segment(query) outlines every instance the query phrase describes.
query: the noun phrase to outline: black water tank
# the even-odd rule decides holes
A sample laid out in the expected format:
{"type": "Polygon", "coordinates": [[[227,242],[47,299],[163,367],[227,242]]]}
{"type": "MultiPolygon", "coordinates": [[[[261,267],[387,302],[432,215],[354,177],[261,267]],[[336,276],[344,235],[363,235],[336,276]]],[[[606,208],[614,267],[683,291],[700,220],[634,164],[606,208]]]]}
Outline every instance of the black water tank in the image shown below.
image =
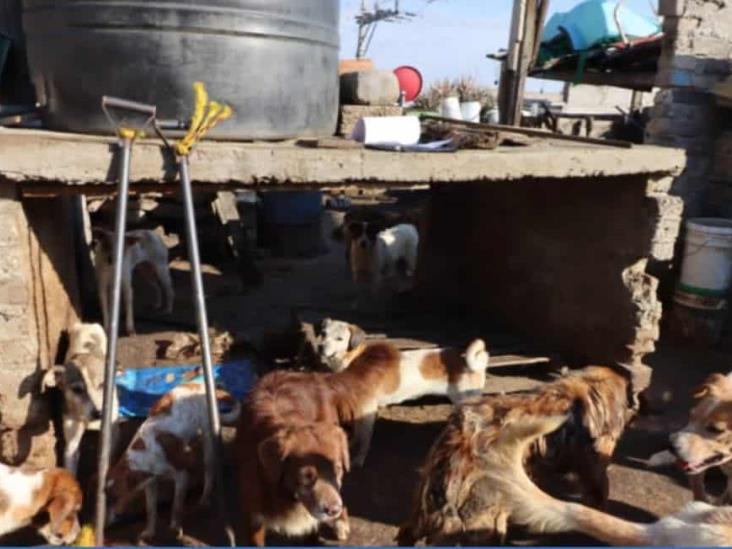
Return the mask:
{"type": "Polygon", "coordinates": [[[204,81],[211,97],[232,104],[236,117],[215,128],[214,137],[232,139],[280,139],[298,136],[331,135],[335,131],[338,103],[338,48],[339,0],[23,0],[23,20],[30,68],[39,101],[48,105],[47,127],[55,130],[100,133],[111,132],[100,106],[101,95],[112,95],[157,105],[160,118],[189,118],[192,106],[192,82],[204,81]]]}

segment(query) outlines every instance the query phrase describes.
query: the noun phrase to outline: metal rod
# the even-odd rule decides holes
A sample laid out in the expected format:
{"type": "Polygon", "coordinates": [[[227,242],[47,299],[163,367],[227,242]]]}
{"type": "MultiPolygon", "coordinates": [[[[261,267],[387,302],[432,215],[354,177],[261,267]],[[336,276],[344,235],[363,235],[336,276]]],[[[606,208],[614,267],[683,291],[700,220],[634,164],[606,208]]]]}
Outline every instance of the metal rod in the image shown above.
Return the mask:
{"type": "Polygon", "coordinates": [[[120,310],[122,270],[127,208],[132,139],[124,136],[121,140],[121,155],[115,225],[115,235],[113,253],[113,270],[111,304],[108,331],[108,343],[105,366],[103,409],[98,466],[98,478],[95,521],[95,542],[98,547],[104,545],[104,534],[106,518],[106,500],[105,487],[110,458],[113,398],[115,387],[115,372],[120,310]]]}
{"type": "Polygon", "coordinates": [[[102,96],[102,108],[110,107],[134,111],[154,116],[156,113],[156,106],[110,96],[102,96]]]}
{"type": "Polygon", "coordinates": [[[230,546],[235,546],[234,535],[229,522],[224,490],[223,473],[221,455],[221,427],[214,378],[210,347],[208,323],[201,269],[193,198],[189,170],[188,158],[183,156],[178,158],[182,194],[184,206],[186,224],[189,260],[191,268],[191,275],[203,362],[203,370],[210,427],[209,434],[211,438],[210,442],[213,452],[213,464],[216,476],[216,491],[218,498],[218,503],[226,535],[230,546]]]}

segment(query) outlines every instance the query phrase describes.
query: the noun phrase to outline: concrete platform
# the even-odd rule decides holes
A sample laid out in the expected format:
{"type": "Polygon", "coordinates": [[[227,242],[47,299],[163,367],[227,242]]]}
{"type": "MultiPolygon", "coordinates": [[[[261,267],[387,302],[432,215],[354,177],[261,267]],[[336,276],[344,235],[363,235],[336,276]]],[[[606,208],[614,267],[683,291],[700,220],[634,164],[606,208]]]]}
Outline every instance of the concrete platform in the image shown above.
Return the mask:
{"type": "MultiPolygon", "coordinates": [[[[192,175],[195,183],[240,186],[332,186],[346,183],[375,184],[382,186],[453,182],[500,181],[535,179],[606,177],[648,174],[669,175],[679,173],[685,162],[684,151],[654,146],[637,146],[627,149],[543,139],[529,146],[503,147],[492,151],[468,150],[451,153],[397,153],[360,149],[328,149],[303,147],[291,142],[261,143],[208,142],[200,145],[191,157],[192,175]]],[[[0,132],[0,181],[33,184],[48,184],[70,186],[108,184],[114,182],[116,175],[114,139],[110,138],[34,130],[2,128],[0,132]]],[[[176,168],[157,140],[142,140],[134,146],[131,183],[160,183],[175,181],[176,168]]]]}

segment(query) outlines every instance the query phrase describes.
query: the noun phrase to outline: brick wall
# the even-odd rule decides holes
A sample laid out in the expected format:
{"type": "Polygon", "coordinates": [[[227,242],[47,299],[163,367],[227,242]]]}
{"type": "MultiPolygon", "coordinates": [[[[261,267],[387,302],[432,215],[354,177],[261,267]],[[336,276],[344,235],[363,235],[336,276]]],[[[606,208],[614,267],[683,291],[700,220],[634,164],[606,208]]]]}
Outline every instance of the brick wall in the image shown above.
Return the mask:
{"type": "Polygon", "coordinates": [[[684,198],[686,218],[710,214],[710,192],[715,170],[715,151],[720,148],[717,142],[724,135],[725,120],[709,91],[712,86],[732,73],[732,4],[719,0],[660,0],[659,11],[664,17],[664,42],[656,84],[665,89],[657,95],[647,130],[646,142],[679,147],[687,151],[687,169],[674,182],[671,193],[684,198]]]}
{"type": "Polygon", "coordinates": [[[38,466],[55,465],[55,442],[48,396],[40,392],[40,376],[55,362],[62,333],[78,318],[78,294],[70,218],[70,204],[67,198],[21,201],[13,185],[1,184],[0,189],[0,357],[0,462],[38,466]]]}

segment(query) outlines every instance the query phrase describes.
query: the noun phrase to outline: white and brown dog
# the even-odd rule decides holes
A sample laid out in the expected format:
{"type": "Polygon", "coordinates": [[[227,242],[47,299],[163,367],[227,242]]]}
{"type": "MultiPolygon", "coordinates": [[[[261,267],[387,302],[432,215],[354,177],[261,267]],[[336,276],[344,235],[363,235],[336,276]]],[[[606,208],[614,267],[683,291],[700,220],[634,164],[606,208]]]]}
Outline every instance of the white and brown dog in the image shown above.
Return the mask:
{"type": "MultiPolygon", "coordinates": [[[[162,397],[151,409],[148,417],[135,435],[125,453],[110,470],[106,485],[110,511],[108,519],[111,524],[139,492],[144,490],[147,515],[146,526],[140,537],[144,539],[151,539],[156,532],[157,515],[158,481],[164,478],[173,479],[175,488],[170,527],[173,532],[180,534],[182,513],[191,473],[198,469],[199,457],[193,444],[201,441],[203,449],[204,483],[200,504],[207,507],[213,487],[213,468],[205,390],[204,383],[188,383],[177,387],[162,397]]],[[[233,425],[239,418],[241,406],[227,391],[216,390],[219,403],[229,407],[228,411],[221,414],[221,425],[233,425]]]]}
{"type": "Polygon", "coordinates": [[[506,412],[504,416],[495,419],[502,424],[500,435],[488,449],[481,454],[480,458],[493,487],[501,495],[513,521],[529,526],[532,531],[545,533],[580,532],[610,545],[635,546],[732,546],[732,507],[715,507],[703,502],[692,502],[683,507],[678,513],[664,517],[653,523],[645,524],[628,521],[581,504],[558,500],[538,488],[527,475],[524,466],[524,459],[530,448],[535,442],[563,425],[568,417],[525,414],[521,409],[506,412]]]}
{"type": "Polygon", "coordinates": [[[32,471],[0,464],[0,536],[4,535],[31,525],[52,545],[72,544],[79,535],[80,529],[78,517],[82,504],[82,492],[78,483],[69,471],[55,468],[32,471]]]}
{"type": "MultiPolygon", "coordinates": [[[[64,467],[76,475],[79,459],[79,449],[83,436],[87,429],[98,429],[102,413],[104,384],[104,371],[107,346],[107,339],[104,329],[98,324],[76,323],[69,331],[69,346],[63,365],[56,365],[45,372],[41,381],[42,391],[53,388],[60,390],[62,395],[62,425],[64,436],[64,467]]],[[[118,418],[118,405],[115,390],[113,403],[112,419],[115,426],[118,418]]]]}
{"type": "Polygon", "coordinates": [[[417,265],[419,238],[418,230],[414,225],[406,223],[400,224],[377,232],[379,226],[366,222],[351,222],[346,227],[349,264],[353,280],[359,293],[358,305],[370,297],[383,298],[388,293],[402,293],[411,289],[417,265]]]}
{"type": "MultiPolygon", "coordinates": [[[[156,232],[148,230],[127,231],[125,238],[122,271],[122,296],[125,306],[125,325],[127,333],[131,335],[135,332],[132,282],[133,270],[139,265],[149,266],[157,283],[157,298],[155,306],[165,314],[169,314],[173,309],[174,293],[170,272],[168,250],[162,239],[156,232]]],[[[92,246],[100,301],[105,327],[109,328],[110,302],[113,273],[113,249],[114,233],[101,229],[93,229],[92,246]]]]}
{"type": "Polygon", "coordinates": [[[684,428],[670,436],[671,447],[679,465],[689,477],[691,487],[696,500],[726,504],[732,503],[732,373],[727,375],[713,374],[698,388],[694,392],[694,396],[699,400],[690,413],[689,421],[684,428]],[[707,494],[704,483],[705,472],[714,467],[720,467],[727,477],[727,488],[720,498],[716,499],[707,494]]]}

